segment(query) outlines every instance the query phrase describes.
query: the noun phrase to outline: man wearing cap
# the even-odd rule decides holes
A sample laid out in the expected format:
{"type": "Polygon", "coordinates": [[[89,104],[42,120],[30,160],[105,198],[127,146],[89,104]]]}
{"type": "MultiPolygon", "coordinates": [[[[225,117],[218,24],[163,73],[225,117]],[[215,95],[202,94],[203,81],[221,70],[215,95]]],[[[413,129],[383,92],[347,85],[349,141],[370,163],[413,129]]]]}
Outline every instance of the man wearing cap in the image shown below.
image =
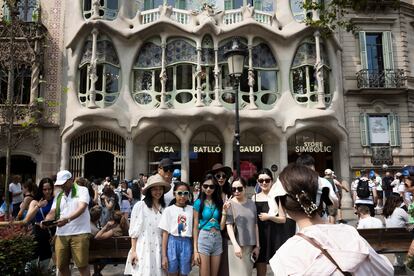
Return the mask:
{"type": "Polygon", "coordinates": [[[71,275],[69,267],[71,257],[79,271],[81,276],[90,275],[89,266],[89,236],[91,232],[90,221],[90,217],[88,209],[89,197],[88,188],[77,185],[73,180],[72,175],[68,170],[63,170],[58,172],[55,184],[55,191],[62,189],[55,196],[51,209],[45,220],[57,220],[57,225],[55,245],[56,265],[61,275],[71,275]]]}
{"type": "Polygon", "coordinates": [[[158,174],[168,183],[170,183],[171,187],[170,191],[164,195],[164,199],[167,207],[170,203],[173,200],[174,196],[173,194],[174,182],[172,182],[173,173],[174,169],[174,165],[172,160],[168,158],[163,158],[159,163],[157,173],[158,174]]]}
{"type": "Polygon", "coordinates": [[[333,177],[333,171],[329,168],[324,171],[325,175],[324,179],[328,180],[328,181],[331,185],[333,191],[336,195],[338,198],[338,206],[330,205],[327,206],[327,211],[328,215],[329,223],[335,224],[336,222],[336,217],[338,213],[338,209],[340,208],[340,201],[339,190],[337,186],[335,185],[333,177]]]}

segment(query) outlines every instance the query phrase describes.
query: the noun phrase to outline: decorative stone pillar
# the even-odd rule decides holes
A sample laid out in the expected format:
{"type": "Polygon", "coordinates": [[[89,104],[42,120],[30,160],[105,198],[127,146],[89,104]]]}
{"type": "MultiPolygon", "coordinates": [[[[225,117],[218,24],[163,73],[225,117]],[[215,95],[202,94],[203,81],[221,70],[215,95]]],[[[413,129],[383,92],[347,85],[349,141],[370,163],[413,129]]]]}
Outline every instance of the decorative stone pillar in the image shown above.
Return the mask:
{"type": "Polygon", "coordinates": [[[195,106],[198,107],[204,106],[202,99],[201,80],[202,73],[201,60],[201,47],[199,44],[197,47],[197,61],[196,74],[197,86],[196,90],[197,94],[197,98],[195,106]]]}
{"type": "Polygon", "coordinates": [[[32,61],[31,72],[31,80],[30,101],[30,105],[31,105],[35,104],[36,100],[38,97],[38,92],[39,86],[40,80],[39,82],[40,70],[40,66],[37,55],[38,55],[39,51],[39,41],[36,39],[34,47],[34,55],[35,55],[32,61]]]}
{"type": "Polygon", "coordinates": [[[233,141],[226,141],[224,145],[223,160],[224,167],[225,166],[229,166],[227,167],[233,168],[233,141]]]}
{"type": "Polygon", "coordinates": [[[125,157],[125,178],[129,180],[132,180],[134,176],[134,145],[133,140],[131,136],[127,136],[126,138],[125,157]]]}
{"type": "Polygon", "coordinates": [[[189,142],[190,144],[190,139],[186,137],[185,138],[181,140],[181,180],[186,183],[190,180],[189,178],[190,168],[189,153],[190,147],[189,142]]]}
{"type": "Polygon", "coordinates": [[[70,150],[70,142],[63,139],[62,145],[61,148],[61,157],[60,170],[69,170],[70,150]]]}
{"type": "Polygon", "coordinates": [[[95,27],[92,31],[92,51],[90,64],[88,72],[88,76],[91,82],[89,92],[89,99],[87,107],[92,109],[94,108],[98,108],[98,107],[95,101],[96,99],[96,82],[98,81],[97,70],[97,43],[98,31],[95,27]]]}
{"type": "Polygon", "coordinates": [[[285,136],[282,136],[279,143],[279,150],[280,158],[279,156],[280,161],[279,170],[280,171],[285,167],[288,165],[288,149],[287,140],[285,136]]]}
{"type": "Polygon", "coordinates": [[[220,68],[218,64],[218,48],[216,47],[214,48],[215,58],[215,65],[214,69],[215,87],[214,89],[215,93],[215,98],[213,102],[212,103],[213,106],[221,107],[222,105],[220,101],[220,89],[219,84],[220,68]]]}
{"type": "Polygon", "coordinates": [[[166,83],[168,79],[166,69],[165,63],[166,57],[166,43],[167,42],[163,41],[161,47],[162,45],[162,57],[161,64],[162,66],[160,75],[161,87],[161,95],[160,104],[159,108],[164,109],[168,108],[167,107],[165,100],[166,96],[166,83]]]}
{"type": "Polygon", "coordinates": [[[316,108],[321,109],[326,109],[325,102],[324,82],[323,67],[321,56],[320,38],[320,34],[317,30],[314,34],[315,39],[316,51],[316,61],[315,65],[316,77],[318,85],[317,98],[318,99],[317,103],[316,108]]]}
{"type": "Polygon", "coordinates": [[[252,50],[253,46],[250,42],[248,46],[249,58],[249,66],[248,75],[249,95],[249,104],[247,107],[247,109],[253,110],[257,109],[257,107],[254,101],[254,87],[255,81],[254,77],[255,77],[253,69],[253,65],[252,50]]]}
{"type": "Polygon", "coordinates": [[[92,0],[92,14],[91,19],[93,20],[100,19],[101,17],[99,13],[100,13],[100,7],[101,9],[100,0],[92,0]]]}

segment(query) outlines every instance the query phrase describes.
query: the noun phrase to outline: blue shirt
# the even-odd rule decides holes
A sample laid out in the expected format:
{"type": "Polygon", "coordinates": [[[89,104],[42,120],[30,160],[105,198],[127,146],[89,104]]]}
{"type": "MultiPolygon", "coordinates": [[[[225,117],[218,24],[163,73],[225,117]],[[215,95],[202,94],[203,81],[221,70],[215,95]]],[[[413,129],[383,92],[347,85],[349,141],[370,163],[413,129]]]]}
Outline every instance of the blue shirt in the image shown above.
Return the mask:
{"type": "MultiPolygon", "coordinates": [[[[204,230],[208,231],[213,228],[220,230],[220,210],[213,203],[212,205],[206,204],[206,201],[204,201],[204,206],[203,211],[201,215],[199,214],[199,223],[198,228],[204,230]]],[[[197,199],[194,203],[193,208],[199,213],[200,211],[201,200],[197,199]]]]}

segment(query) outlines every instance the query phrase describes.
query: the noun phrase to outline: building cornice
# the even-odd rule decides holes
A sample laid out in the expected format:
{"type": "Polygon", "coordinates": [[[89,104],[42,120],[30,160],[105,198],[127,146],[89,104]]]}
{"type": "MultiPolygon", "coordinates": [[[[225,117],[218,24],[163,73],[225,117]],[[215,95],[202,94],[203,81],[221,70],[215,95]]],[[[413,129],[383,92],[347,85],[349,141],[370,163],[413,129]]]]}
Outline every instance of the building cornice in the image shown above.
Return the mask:
{"type": "Polygon", "coordinates": [[[381,24],[392,25],[398,19],[395,17],[355,17],[350,19],[351,23],[358,25],[375,24],[381,24]]]}

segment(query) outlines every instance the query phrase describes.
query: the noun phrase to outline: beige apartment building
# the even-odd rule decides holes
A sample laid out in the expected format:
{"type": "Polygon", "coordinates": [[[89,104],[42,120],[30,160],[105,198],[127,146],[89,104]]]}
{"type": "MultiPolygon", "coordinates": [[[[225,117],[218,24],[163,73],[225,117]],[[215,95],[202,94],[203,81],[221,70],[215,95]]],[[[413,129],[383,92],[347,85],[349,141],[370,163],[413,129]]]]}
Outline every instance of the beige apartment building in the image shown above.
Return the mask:
{"type": "MultiPolygon", "coordinates": [[[[413,118],[411,114],[414,104],[411,94],[414,86],[414,1],[403,1],[398,9],[377,5],[350,17],[359,28],[355,35],[341,31],[328,38],[301,22],[310,13],[302,9],[297,0],[225,0],[209,1],[131,0],[87,0],[65,1],[40,1],[43,26],[47,27],[49,45],[45,50],[40,83],[31,80],[30,88],[37,87],[39,95],[60,104],[47,108],[51,123],[39,132],[39,139],[26,141],[14,150],[15,160],[32,164],[14,167],[14,173],[23,173],[29,166],[33,170],[27,174],[38,179],[55,173],[60,169],[70,169],[76,176],[99,177],[114,175],[128,179],[136,178],[138,174],[152,172],[161,158],[169,157],[181,168],[183,181],[198,181],[206,169],[218,162],[233,167],[235,116],[235,92],[240,94],[241,162],[242,177],[251,178],[257,170],[274,165],[281,169],[303,152],[315,156],[317,170],[321,172],[326,168],[332,168],[341,179],[350,180],[358,170],[365,168],[381,168],[384,163],[395,170],[406,164],[413,164],[413,118]],[[247,55],[238,91],[233,90],[224,53],[236,42],[246,49],[247,55]]],[[[8,16],[4,10],[3,19],[8,16]]]]}

